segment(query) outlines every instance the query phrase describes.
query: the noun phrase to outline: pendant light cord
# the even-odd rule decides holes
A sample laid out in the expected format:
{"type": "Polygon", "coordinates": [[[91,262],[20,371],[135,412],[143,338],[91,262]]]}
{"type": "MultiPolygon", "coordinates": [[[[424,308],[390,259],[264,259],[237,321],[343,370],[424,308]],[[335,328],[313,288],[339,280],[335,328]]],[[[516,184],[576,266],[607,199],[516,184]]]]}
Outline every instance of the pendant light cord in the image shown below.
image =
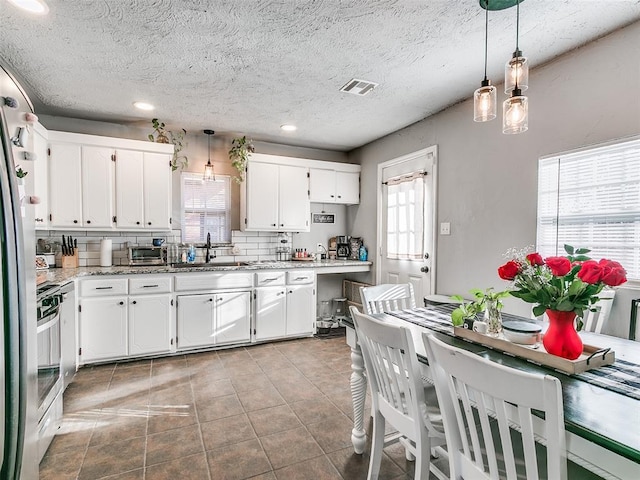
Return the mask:
{"type": "Polygon", "coordinates": [[[488,40],[488,18],[489,4],[489,0],[486,0],[485,17],[485,43],[484,70],[484,79],[486,82],[487,78],[487,62],[488,40]]]}
{"type": "Polygon", "coordinates": [[[519,48],[519,0],[517,0],[517,9],[516,32],[516,49],[515,80],[515,84],[514,93],[518,91],[518,68],[520,63],[519,59],[521,55],[519,48]]]}

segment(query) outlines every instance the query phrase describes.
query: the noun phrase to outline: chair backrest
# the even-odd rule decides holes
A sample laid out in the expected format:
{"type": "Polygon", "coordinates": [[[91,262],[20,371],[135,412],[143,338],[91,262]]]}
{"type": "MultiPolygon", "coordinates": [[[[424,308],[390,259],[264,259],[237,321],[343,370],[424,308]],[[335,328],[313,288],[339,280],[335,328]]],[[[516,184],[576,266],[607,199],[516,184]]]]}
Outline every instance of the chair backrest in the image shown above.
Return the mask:
{"type": "Polygon", "coordinates": [[[602,290],[598,295],[600,299],[597,303],[593,305],[597,311],[586,311],[583,319],[584,327],[584,331],[600,333],[607,321],[612,307],[616,291],[612,289],[602,290]]]}
{"type": "Polygon", "coordinates": [[[412,284],[382,284],[380,285],[365,287],[360,287],[361,296],[365,313],[370,315],[372,314],[417,307],[416,305],[413,288],[412,284]]]}
{"type": "Polygon", "coordinates": [[[427,352],[443,418],[450,463],[450,478],[481,479],[520,478],[525,471],[527,480],[540,479],[535,438],[544,439],[546,446],[546,478],[566,480],[567,476],[563,404],[560,382],[556,377],[525,372],[501,365],[445,343],[431,335],[424,334],[423,338],[427,352]],[[521,437],[511,435],[510,425],[521,432],[521,437]],[[544,419],[532,414],[532,409],[544,412],[544,419]],[[505,471],[499,474],[498,453],[500,458],[500,469],[505,471]],[[524,455],[524,465],[520,459],[520,455],[524,455]]]}
{"type": "Polygon", "coordinates": [[[356,332],[362,351],[372,395],[373,408],[378,411],[399,431],[415,440],[421,430],[420,421],[424,424],[428,430],[435,431],[426,412],[424,392],[417,356],[410,331],[405,327],[381,322],[368,315],[360,313],[355,307],[351,306],[351,314],[356,326],[356,332]]]}

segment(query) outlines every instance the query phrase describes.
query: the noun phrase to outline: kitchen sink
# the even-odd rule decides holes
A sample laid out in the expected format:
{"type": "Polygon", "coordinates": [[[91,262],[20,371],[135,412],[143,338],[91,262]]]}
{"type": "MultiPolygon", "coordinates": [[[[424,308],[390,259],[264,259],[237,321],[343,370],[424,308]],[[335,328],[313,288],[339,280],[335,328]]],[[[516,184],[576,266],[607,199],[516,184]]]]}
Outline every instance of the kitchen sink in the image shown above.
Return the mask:
{"type": "Polygon", "coordinates": [[[180,263],[172,264],[172,267],[177,268],[184,268],[205,267],[225,267],[246,266],[250,264],[246,262],[212,262],[210,263],[198,262],[196,263],[180,263]]]}

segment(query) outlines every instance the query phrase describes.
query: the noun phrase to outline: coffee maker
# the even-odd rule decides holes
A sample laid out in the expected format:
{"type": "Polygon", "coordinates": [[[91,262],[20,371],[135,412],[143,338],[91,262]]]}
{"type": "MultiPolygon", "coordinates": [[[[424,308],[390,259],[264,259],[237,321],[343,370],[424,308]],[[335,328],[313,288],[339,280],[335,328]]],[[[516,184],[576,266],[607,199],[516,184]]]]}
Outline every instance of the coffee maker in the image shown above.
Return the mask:
{"type": "Polygon", "coordinates": [[[337,246],[336,247],[336,254],[337,258],[345,259],[349,258],[351,253],[349,241],[349,236],[337,236],[336,239],[337,246]]]}

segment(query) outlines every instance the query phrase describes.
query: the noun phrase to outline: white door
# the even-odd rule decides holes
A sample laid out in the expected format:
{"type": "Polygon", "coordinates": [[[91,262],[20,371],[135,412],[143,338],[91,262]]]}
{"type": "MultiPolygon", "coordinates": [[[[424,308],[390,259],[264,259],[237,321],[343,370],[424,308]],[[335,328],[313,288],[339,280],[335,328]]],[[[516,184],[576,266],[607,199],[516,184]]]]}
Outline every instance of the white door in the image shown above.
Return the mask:
{"type": "Polygon", "coordinates": [[[277,231],[278,227],[278,166],[273,164],[261,163],[256,162],[248,164],[246,183],[246,216],[245,221],[247,230],[277,231]]]}
{"type": "Polygon", "coordinates": [[[219,293],[215,295],[215,328],[214,335],[216,344],[247,342],[250,340],[250,292],[230,292],[228,293],[219,293]]]}
{"type": "Polygon", "coordinates": [[[181,349],[202,346],[209,346],[215,344],[214,333],[214,310],[213,306],[215,295],[211,294],[204,294],[202,295],[182,295],[177,298],[177,348],[181,349]]]}
{"type": "Polygon", "coordinates": [[[129,334],[129,355],[169,352],[171,347],[171,294],[166,294],[131,296],[129,300],[128,312],[129,334]]]}
{"type": "Polygon", "coordinates": [[[171,155],[145,152],[144,155],[143,182],[144,200],[144,220],[145,228],[156,230],[166,230],[170,229],[171,208],[171,166],[170,168],[171,155]]]}
{"type": "Polygon", "coordinates": [[[295,285],[291,286],[287,286],[287,314],[286,335],[297,335],[313,333],[315,322],[315,308],[316,302],[314,285],[295,285]]]}
{"type": "Polygon", "coordinates": [[[282,337],[285,335],[286,321],[286,286],[274,286],[272,287],[263,287],[255,289],[255,339],[258,341],[269,339],[282,337]]]}
{"type": "Polygon", "coordinates": [[[287,166],[279,166],[279,229],[286,231],[310,231],[310,211],[309,188],[308,169],[303,167],[287,166]]]}
{"type": "Polygon", "coordinates": [[[379,230],[378,237],[380,267],[377,273],[377,283],[409,283],[413,285],[417,304],[422,306],[424,297],[434,292],[435,242],[434,238],[435,206],[435,177],[437,148],[434,146],[378,165],[379,192],[378,207],[379,230]]]}
{"type": "Polygon", "coordinates": [[[143,152],[124,150],[118,150],[116,153],[116,214],[117,218],[116,225],[119,228],[144,228],[143,161],[143,152]]]}
{"type": "Polygon", "coordinates": [[[82,203],[81,146],[76,144],[58,144],[54,143],[49,145],[49,191],[50,225],[54,227],[80,227],[82,223],[82,203]]]}
{"type": "Polygon", "coordinates": [[[113,207],[113,164],[112,157],[114,150],[107,147],[82,146],[82,201],[83,225],[87,227],[98,227],[112,229],[113,207]]]}
{"type": "Polygon", "coordinates": [[[79,318],[80,323],[79,328],[81,353],[80,362],[85,363],[91,361],[127,357],[127,296],[115,297],[88,299],[83,299],[81,303],[81,310],[79,318]]]}

